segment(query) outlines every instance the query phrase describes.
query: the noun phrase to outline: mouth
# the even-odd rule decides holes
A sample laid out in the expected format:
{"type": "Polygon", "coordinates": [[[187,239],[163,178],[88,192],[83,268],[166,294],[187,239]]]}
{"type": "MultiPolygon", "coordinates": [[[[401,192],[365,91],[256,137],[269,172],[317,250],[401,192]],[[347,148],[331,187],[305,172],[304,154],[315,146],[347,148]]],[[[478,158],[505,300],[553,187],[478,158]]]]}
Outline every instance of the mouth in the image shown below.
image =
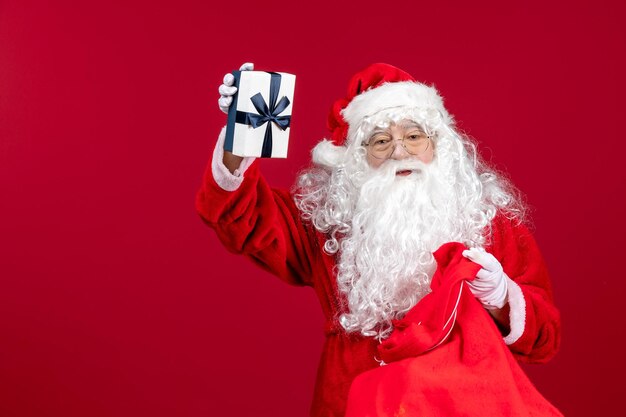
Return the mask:
{"type": "Polygon", "coordinates": [[[414,171],[415,170],[406,169],[402,169],[404,170],[399,170],[396,172],[396,176],[407,176],[411,175],[414,171]]]}

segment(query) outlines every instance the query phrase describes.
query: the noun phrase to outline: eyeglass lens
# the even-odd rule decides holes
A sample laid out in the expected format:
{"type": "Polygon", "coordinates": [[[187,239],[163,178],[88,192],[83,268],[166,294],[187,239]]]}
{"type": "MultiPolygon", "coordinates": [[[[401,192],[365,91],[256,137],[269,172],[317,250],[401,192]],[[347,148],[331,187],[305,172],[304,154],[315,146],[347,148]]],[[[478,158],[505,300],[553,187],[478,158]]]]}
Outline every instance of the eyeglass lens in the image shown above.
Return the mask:
{"type": "MultiPolygon", "coordinates": [[[[373,157],[381,159],[390,157],[396,145],[396,141],[387,134],[374,134],[368,142],[367,147],[369,152],[373,157]]],[[[428,149],[430,142],[429,136],[422,132],[414,132],[400,139],[402,145],[407,152],[412,155],[418,155],[424,152],[428,149]]]]}

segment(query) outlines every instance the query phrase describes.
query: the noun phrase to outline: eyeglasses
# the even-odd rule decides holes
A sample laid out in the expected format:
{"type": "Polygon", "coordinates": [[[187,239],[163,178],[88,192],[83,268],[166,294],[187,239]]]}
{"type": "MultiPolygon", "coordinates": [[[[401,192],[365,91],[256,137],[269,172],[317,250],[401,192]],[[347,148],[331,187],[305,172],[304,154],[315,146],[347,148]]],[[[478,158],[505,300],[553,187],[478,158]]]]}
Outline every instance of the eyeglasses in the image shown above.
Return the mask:
{"type": "Polygon", "coordinates": [[[419,130],[410,131],[405,137],[398,139],[393,139],[389,133],[385,132],[375,133],[367,142],[361,145],[368,149],[368,154],[377,159],[388,159],[394,153],[396,140],[400,140],[404,149],[410,154],[416,156],[425,152],[429,149],[432,137],[419,130]]]}

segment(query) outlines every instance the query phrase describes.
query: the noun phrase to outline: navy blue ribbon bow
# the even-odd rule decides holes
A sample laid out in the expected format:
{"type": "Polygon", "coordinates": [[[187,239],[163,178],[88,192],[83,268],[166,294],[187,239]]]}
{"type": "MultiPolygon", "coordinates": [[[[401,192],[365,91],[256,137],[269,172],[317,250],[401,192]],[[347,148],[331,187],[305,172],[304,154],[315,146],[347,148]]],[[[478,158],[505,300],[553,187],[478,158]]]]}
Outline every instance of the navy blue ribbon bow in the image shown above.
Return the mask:
{"type": "Polygon", "coordinates": [[[291,115],[279,116],[290,104],[290,100],[284,95],[277,103],[277,98],[280,87],[281,79],[280,74],[270,73],[271,77],[269,95],[269,107],[260,92],[250,98],[258,114],[242,112],[237,111],[236,120],[237,123],[249,125],[256,129],[266,123],[266,128],[262,148],[261,157],[271,157],[272,153],[272,144],[273,140],[272,135],[271,123],[275,123],[282,131],[290,126],[291,115]]]}

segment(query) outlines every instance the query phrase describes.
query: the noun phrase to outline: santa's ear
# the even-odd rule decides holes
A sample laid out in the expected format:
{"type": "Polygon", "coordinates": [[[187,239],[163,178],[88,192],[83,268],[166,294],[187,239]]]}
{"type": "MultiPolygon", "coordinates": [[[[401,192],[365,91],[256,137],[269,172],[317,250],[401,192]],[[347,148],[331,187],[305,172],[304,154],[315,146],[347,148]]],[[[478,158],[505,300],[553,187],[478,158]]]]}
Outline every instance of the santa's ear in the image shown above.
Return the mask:
{"type": "Polygon", "coordinates": [[[312,160],[314,164],[327,168],[334,168],[343,162],[347,150],[346,147],[334,145],[331,141],[324,139],[315,146],[312,151],[312,160]]]}

